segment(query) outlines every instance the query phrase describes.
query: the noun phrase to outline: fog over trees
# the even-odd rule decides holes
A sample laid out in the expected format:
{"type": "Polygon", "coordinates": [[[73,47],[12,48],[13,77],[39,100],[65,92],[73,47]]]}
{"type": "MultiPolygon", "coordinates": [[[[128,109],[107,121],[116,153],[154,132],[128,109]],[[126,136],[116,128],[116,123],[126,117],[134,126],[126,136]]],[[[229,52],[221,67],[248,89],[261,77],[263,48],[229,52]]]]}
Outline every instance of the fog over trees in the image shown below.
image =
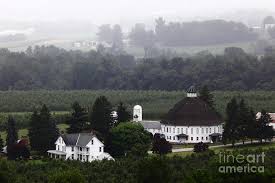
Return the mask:
{"type": "Polygon", "coordinates": [[[185,89],[194,84],[199,85],[208,85],[211,89],[222,90],[246,90],[261,89],[270,90],[275,89],[274,77],[275,65],[274,66],[275,53],[272,48],[266,51],[265,57],[259,58],[248,54],[239,48],[227,48],[223,55],[215,55],[205,52],[186,58],[180,58],[166,59],[163,57],[152,59],[136,59],[132,56],[128,55],[111,55],[107,53],[101,53],[93,51],[88,52],[72,51],[68,51],[51,46],[47,47],[41,47],[29,48],[26,53],[22,53],[11,52],[5,49],[0,50],[0,89],[3,90],[61,89],[94,89],[92,90],[105,89],[166,90],[178,90],[185,89]]]}

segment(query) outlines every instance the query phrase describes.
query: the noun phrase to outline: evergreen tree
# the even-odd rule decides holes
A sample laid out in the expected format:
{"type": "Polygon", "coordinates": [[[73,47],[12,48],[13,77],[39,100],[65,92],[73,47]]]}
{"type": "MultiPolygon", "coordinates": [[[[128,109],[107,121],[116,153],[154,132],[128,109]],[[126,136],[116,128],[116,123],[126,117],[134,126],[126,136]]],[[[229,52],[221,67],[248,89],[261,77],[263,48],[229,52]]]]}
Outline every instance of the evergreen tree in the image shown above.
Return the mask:
{"type": "Polygon", "coordinates": [[[247,137],[251,140],[251,144],[254,138],[255,139],[257,136],[257,123],[256,116],[253,110],[251,109],[249,113],[249,117],[248,115],[249,120],[247,121],[249,121],[249,125],[247,127],[247,137]]]}
{"type": "Polygon", "coordinates": [[[41,109],[39,114],[35,111],[32,116],[30,126],[29,133],[30,143],[33,150],[36,150],[42,153],[43,153],[52,148],[54,148],[54,144],[58,136],[58,130],[55,123],[51,118],[51,116],[50,112],[46,106],[47,105],[43,105],[41,109]]]}
{"type": "Polygon", "coordinates": [[[72,112],[70,120],[68,122],[70,126],[67,129],[67,133],[79,133],[86,129],[87,127],[88,116],[87,113],[84,108],[82,108],[78,102],[74,102],[72,106],[73,112],[72,112]]]}
{"type": "Polygon", "coordinates": [[[239,118],[238,131],[240,139],[242,139],[244,145],[244,143],[246,138],[247,138],[248,134],[248,127],[252,124],[250,124],[251,122],[249,109],[244,100],[245,99],[241,99],[239,106],[239,118]]]}
{"type": "Polygon", "coordinates": [[[30,142],[30,146],[35,150],[39,149],[40,145],[39,144],[40,136],[39,136],[41,125],[39,124],[40,120],[40,118],[39,114],[37,110],[36,110],[32,113],[31,117],[30,122],[29,134],[28,134],[30,142]]]}
{"type": "Polygon", "coordinates": [[[1,139],[1,134],[0,136],[0,152],[1,152],[4,146],[4,143],[2,137],[1,139]]]}
{"type": "Polygon", "coordinates": [[[111,114],[112,108],[111,104],[107,99],[105,96],[101,96],[97,98],[92,108],[90,119],[91,119],[91,125],[92,129],[98,132],[105,138],[107,135],[112,125],[112,121],[111,114]]]}
{"type": "Polygon", "coordinates": [[[202,87],[199,92],[200,96],[199,95],[200,99],[201,99],[207,103],[210,107],[214,108],[214,105],[213,96],[207,86],[206,85],[202,87]]]}
{"type": "Polygon", "coordinates": [[[17,142],[18,138],[18,132],[15,125],[16,125],[16,123],[13,117],[11,116],[8,117],[7,130],[6,145],[8,146],[13,145],[17,142]]]}
{"type": "Polygon", "coordinates": [[[122,122],[129,122],[131,118],[131,115],[129,111],[127,111],[127,107],[125,106],[124,105],[122,102],[120,102],[117,108],[117,113],[118,117],[117,120],[118,124],[122,122]]]}
{"type": "Polygon", "coordinates": [[[257,129],[257,138],[262,142],[263,138],[264,140],[268,139],[272,139],[273,135],[273,130],[271,126],[268,125],[272,122],[272,120],[269,114],[264,110],[261,111],[261,115],[260,117],[257,121],[258,126],[257,129]]]}
{"type": "Polygon", "coordinates": [[[227,118],[226,121],[223,134],[223,141],[224,143],[228,141],[232,143],[232,145],[233,147],[235,143],[238,139],[239,141],[239,133],[238,129],[239,123],[238,125],[239,119],[239,107],[236,98],[232,98],[230,102],[227,104],[226,111],[227,118]]]}

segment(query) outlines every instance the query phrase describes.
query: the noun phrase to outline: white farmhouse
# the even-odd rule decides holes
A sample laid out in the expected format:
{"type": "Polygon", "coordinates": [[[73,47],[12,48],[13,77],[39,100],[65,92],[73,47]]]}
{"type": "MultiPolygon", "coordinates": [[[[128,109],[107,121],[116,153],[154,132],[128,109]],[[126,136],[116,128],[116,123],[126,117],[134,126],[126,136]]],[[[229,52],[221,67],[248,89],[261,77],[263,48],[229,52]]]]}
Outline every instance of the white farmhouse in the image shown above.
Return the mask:
{"type": "Polygon", "coordinates": [[[84,162],[90,162],[94,160],[102,160],[104,159],[113,160],[113,159],[108,153],[104,152],[104,145],[96,136],[91,133],[78,133],[76,134],[66,134],[59,136],[55,143],[56,147],[56,149],[55,150],[51,150],[47,151],[49,156],[52,158],[58,159],[71,160],[78,160],[84,162]]]}
{"type": "Polygon", "coordinates": [[[155,133],[159,133],[165,136],[166,140],[173,143],[199,143],[197,142],[211,143],[220,140],[222,135],[223,129],[223,121],[221,117],[205,102],[198,97],[195,88],[191,87],[187,92],[187,97],[177,103],[167,114],[162,120],[158,121],[139,121],[145,129],[154,135],[155,133]]]}

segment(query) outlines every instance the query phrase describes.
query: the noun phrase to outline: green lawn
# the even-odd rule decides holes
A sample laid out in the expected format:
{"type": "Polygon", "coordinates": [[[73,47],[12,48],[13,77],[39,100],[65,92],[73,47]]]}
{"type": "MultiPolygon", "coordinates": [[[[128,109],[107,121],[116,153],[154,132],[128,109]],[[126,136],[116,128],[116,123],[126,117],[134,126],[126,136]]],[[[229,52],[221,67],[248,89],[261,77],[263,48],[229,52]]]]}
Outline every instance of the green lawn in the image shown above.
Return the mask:
{"type": "Polygon", "coordinates": [[[267,149],[271,148],[275,148],[275,142],[268,142],[264,143],[264,141],[261,145],[261,143],[257,143],[249,144],[241,145],[233,147],[232,146],[228,147],[222,147],[214,148],[211,150],[215,150],[213,151],[218,152],[222,150],[232,151],[235,150],[245,150],[243,149],[255,150],[260,148],[264,150],[267,149]]]}
{"type": "Polygon", "coordinates": [[[190,155],[194,153],[192,152],[173,152],[175,153],[170,153],[167,155],[168,157],[177,156],[185,157],[190,155]]]}
{"type": "MultiPolygon", "coordinates": [[[[219,153],[221,151],[228,151],[239,150],[243,150],[247,149],[250,150],[254,150],[259,149],[266,150],[270,148],[275,148],[275,142],[268,142],[266,143],[258,143],[248,144],[232,147],[221,147],[210,149],[213,150],[216,154],[219,153]]],[[[190,155],[194,153],[195,152],[176,152],[172,153],[170,153],[166,156],[172,157],[170,156],[180,156],[185,157],[190,155]]],[[[189,147],[192,145],[190,144],[191,145],[187,147],[189,147]]],[[[193,145],[192,146],[193,148],[193,145]]]]}
{"type": "MultiPolygon", "coordinates": [[[[26,137],[28,134],[28,129],[19,129],[18,132],[18,137],[20,138],[22,137],[26,137]]],[[[65,131],[68,126],[67,124],[60,124],[58,125],[57,126],[60,131],[65,131]]],[[[6,133],[7,132],[3,131],[1,132],[0,133],[1,137],[5,142],[6,138],[6,133]]]]}

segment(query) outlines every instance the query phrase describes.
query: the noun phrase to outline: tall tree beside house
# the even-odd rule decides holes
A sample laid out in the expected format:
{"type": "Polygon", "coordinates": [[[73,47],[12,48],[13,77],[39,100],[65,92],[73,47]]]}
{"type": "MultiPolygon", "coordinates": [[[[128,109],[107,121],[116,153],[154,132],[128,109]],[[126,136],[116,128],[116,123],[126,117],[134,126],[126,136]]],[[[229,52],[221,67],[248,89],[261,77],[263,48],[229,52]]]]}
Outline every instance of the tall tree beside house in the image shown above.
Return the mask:
{"type": "Polygon", "coordinates": [[[39,134],[41,130],[40,118],[39,114],[37,110],[35,110],[32,114],[31,116],[30,123],[29,133],[28,134],[30,142],[30,146],[31,146],[33,150],[38,150],[40,146],[39,147],[39,143],[41,136],[39,134]]]}
{"type": "Polygon", "coordinates": [[[58,136],[58,130],[54,121],[52,120],[50,112],[47,107],[46,105],[43,105],[39,113],[35,111],[32,115],[31,119],[29,132],[30,144],[33,150],[40,151],[38,152],[44,153],[49,149],[53,148],[56,140],[58,136]]]}
{"type": "Polygon", "coordinates": [[[117,108],[117,114],[118,116],[117,120],[118,124],[122,122],[129,122],[131,118],[131,115],[129,111],[128,111],[126,106],[121,102],[120,102],[117,108]]]}
{"type": "Polygon", "coordinates": [[[239,138],[243,141],[243,145],[248,135],[248,128],[250,125],[251,119],[252,121],[250,113],[249,108],[245,102],[242,98],[239,104],[239,123],[238,128],[239,138]]]}
{"type": "Polygon", "coordinates": [[[257,137],[257,124],[256,115],[252,109],[250,109],[249,114],[249,125],[247,127],[247,138],[249,138],[252,144],[253,139],[256,139],[257,137]]]}
{"type": "Polygon", "coordinates": [[[208,87],[205,85],[200,89],[199,94],[201,95],[199,96],[200,98],[201,99],[207,103],[210,107],[214,108],[214,105],[213,96],[210,91],[208,87]]]}
{"type": "Polygon", "coordinates": [[[79,133],[86,129],[87,129],[88,114],[87,114],[86,110],[82,107],[81,106],[78,102],[74,102],[72,106],[73,111],[72,112],[71,116],[68,122],[69,126],[69,128],[67,128],[67,133],[79,133]]]}
{"type": "Polygon", "coordinates": [[[8,146],[13,145],[17,142],[18,138],[18,130],[16,128],[16,122],[12,116],[9,116],[8,119],[7,126],[7,130],[6,145],[8,146]]]}
{"type": "Polygon", "coordinates": [[[91,111],[90,116],[91,125],[92,129],[100,133],[103,138],[104,138],[107,136],[112,125],[112,119],[111,114],[112,108],[111,104],[107,99],[105,96],[99,96],[95,101],[91,111]]]}
{"type": "Polygon", "coordinates": [[[1,152],[4,146],[4,143],[2,137],[1,139],[1,134],[0,136],[0,152],[1,152]]]}
{"type": "Polygon", "coordinates": [[[230,102],[227,104],[226,111],[226,122],[224,128],[223,137],[223,141],[224,143],[228,142],[228,141],[232,143],[232,146],[235,146],[234,145],[239,138],[239,133],[238,129],[239,125],[239,107],[236,98],[232,98],[230,102]]]}
{"type": "Polygon", "coordinates": [[[261,111],[261,115],[260,117],[257,121],[257,138],[262,142],[263,138],[264,140],[268,139],[272,139],[273,135],[273,130],[271,126],[268,125],[272,122],[272,120],[269,114],[264,110],[261,111]]]}

